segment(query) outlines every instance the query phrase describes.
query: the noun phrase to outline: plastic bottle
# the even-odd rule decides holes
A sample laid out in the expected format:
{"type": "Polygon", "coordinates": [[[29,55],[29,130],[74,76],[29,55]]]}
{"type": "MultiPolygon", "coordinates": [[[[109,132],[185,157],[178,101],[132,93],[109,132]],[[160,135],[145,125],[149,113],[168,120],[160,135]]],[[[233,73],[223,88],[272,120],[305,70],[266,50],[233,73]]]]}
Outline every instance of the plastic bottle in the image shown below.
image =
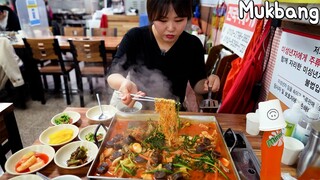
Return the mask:
{"type": "Polygon", "coordinates": [[[283,136],[282,130],[280,128],[279,130],[269,131],[264,131],[263,134],[261,145],[261,163],[262,161],[260,176],[261,180],[280,180],[281,178],[281,160],[284,147],[283,136]]]}
{"type": "Polygon", "coordinates": [[[279,99],[275,99],[264,102],[259,102],[258,107],[259,105],[259,130],[264,132],[263,133],[261,144],[261,161],[260,180],[281,180],[281,162],[283,150],[284,149],[283,134],[282,130],[286,127],[282,109],[280,103],[279,99]]]}
{"type": "Polygon", "coordinates": [[[304,114],[302,110],[301,109],[302,98],[298,98],[296,102],[293,104],[292,108],[285,110],[283,114],[286,123],[286,127],[284,130],[284,135],[287,136],[292,136],[295,129],[296,125],[303,116],[304,114]]]}
{"type": "Polygon", "coordinates": [[[311,122],[314,121],[318,120],[319,116],[318,105],[319,107],[318,102],[313,108],[309,109],[309,110],[306,115],[303,116],[301,120],[300,120],[296,126],[293,136],[295,138],[299,140],[305,144],[303,145],[306,145],[308,140],[311,129],[311,122]]]}

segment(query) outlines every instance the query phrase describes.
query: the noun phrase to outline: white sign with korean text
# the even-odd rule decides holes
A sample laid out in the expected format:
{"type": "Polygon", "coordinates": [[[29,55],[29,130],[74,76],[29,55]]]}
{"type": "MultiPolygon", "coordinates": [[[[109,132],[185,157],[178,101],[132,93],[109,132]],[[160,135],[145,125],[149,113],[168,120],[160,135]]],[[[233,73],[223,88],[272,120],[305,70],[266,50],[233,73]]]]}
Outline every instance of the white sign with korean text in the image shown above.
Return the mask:
{"type": "MultiPolygon", "coordinates": [[[[252,37],[257,23],[257,19],[255,18],[251,19],[249,16],[249,13],[245,13],[243,19],[239,19],[239,10],[238,5],[239,1],[237,0],[230,0],[225,2],[229,3],[227,5],[227,10],[221,35],[221,41],[223,45],[224,45],[236,53],[239,57],[243,58],[244,54],[249,43],[252,37]]],[[[261,0],[254,0],[254,5],[259,6],[261,5],[261,0]]],[[[245,4],[246,3],[250,0],[244,0],[245,4]]]]}
{"type": "Polygon", "coordinates": [[[272,93],[285,104],[290,108],[295,101],[297,97],[300,96],[304,98],[303,109],[306,111],[317,103],[320,103],[320,37],[295,32],[288,30],[284,30],[281,36],[280,42],[274,69],[270,86],[270,92],[272,93]]]}

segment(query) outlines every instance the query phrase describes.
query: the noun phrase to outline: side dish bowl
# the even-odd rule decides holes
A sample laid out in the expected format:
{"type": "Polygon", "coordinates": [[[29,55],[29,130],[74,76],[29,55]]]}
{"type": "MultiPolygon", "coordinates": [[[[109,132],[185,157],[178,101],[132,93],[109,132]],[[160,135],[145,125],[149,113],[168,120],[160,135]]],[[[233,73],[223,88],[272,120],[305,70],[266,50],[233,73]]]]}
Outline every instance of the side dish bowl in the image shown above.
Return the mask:
{"type": "Polygon", "coordinates": [[[77,176],[73,175],[62,175],[57,177],[56,177],[50,180],[80,180],[82,179],[77,176]]]}
{"type": "Polygon", "coordinates": [[[142,107],[142,103],[137,101],[135,103],[131,108],[124,104],[120,101],[119,101],[116,106],[116,109],[119,111],[117,112],[123,115],[124,114],[128,114],[137,113],[141,111],[142,107]]]}
{"type": "Polygon", "coordinates": [[[74,124],[79,121],[81,116],[78,112],[72,111],[66,111],[62,112],[58,114],[56,114],[53,118],[52,116],[51,123],[51,124],[55,125],[59,125],[58,121],[59,122],[61,122],[60,125],[61,124],[74,124]],[[64,123],[62,122],[60,121],[64,118],[63,116],[65,115],[71,118],[71,121],[70,122],[66,122],[64,123]]]}
{"type": "Polygon", "coordinates": [[[96,157],[98,152],[98,148],[94,143],[86,141],[76,141],[71,143],[70,143],[60,148],[56,153],[54,157],[54,161],[56,165],[62,168],[67,169],[74,169],[82,167],[90,163],[96,157]],[[67,162],[70,158],[72,153],[76,151],[79,146],[84,146],[87,150],[87,162],[86,162],[83,164],[76,166],[72,166],[68,167],[67,162]]]}
{"type": "MultiPolygon", "coordinates": [[[[94,142],[94,140],[92,141],[86,139],[86,136],[91,133],[94,134],[95,131],[98,126],[99,125],[90,125],[86,127],[82,129],[81,129],[78,136],[79,140],[84,141],[94,142]]],[[[104,138],[106,134],[106,133],[105,129],[102,127],[100,127],[97,133],[98,135],[100,134],[104,135],[103,136],[100,141],[102,141],[104,138]]]]}
{"type": "Polygon", "coordinates": [[[41,133],[39,139],[42,144],[44,144],[52,146],[60,146],[65,144],[73,140],[77,136],[79,132],[79,128],[77,126],[70,124],[61,124],[59,125],[58,125],[51,127],[48,128],[41,133]],[[50,143],[50,137],[52,138],[56,138],[60,141],[57,143],[50,143]],[[65,131],[72,132],[72,134],[68,134],[61,131],[65,131]],[[62,141],[62,138],[66,138],[65,141],[62,141]],[[61,132],[61,134],[57,135],[57,132],[61,132]],[[55,133],[56,137],[52,137],[55,133]]]}
{"type": "Polygon", "coordinates": [[[35,174],[26,174],[18,176],[11,178],[9,179],[11,180],[43,180],[41,177],[35,174]]]}
{"type": "Polygon", "coordinates": [[[50,163],[53,159],[55,154],[55,150],[50,146],[46,145],[33,145],[28,147],[27,147],[18,151],[11,156],[9,158],[6,162],[5,165],[5,170],[10,174],[17,175],[28,174],[33,173],[41,169],[50,163]],[[45,163],[45,164],[38,168],[33,170],[34,171],[22,172],[20,173],[16,171],[16,166],[23,156],[31,151],[44,154],[48,156],[48,158],[45,163]]]}
{"type": "Polygon", "coordinates": [[[100,108],[99,106],[95,106],[87,110],[86,115],[86,116],[89,120],[89,123],[94,124],[104,123],[108,122],[113,118],[117,111],[117,110],[114,106],[110,105],[101,105],[102,107],[103,112],[106,116],[107,117],[103,119],[99,119],[99,117],[101,113],[100,108]]]}

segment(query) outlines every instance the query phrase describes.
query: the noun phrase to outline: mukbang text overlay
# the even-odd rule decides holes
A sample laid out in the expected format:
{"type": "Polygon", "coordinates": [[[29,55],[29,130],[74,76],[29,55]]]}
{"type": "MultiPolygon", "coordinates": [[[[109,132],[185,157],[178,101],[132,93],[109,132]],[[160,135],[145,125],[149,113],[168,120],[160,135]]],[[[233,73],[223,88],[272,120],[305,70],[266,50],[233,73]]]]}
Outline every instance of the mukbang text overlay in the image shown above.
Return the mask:
{"type": "Polygon", "coordinates": [[[246,4],[244,1],[240,0],[238,4],[238,8],[239,16],[240,19],[247,18],[248,15],[250,19],[257,18],[257,19],[270,18],[281,19],[285,18],[293,20],[299,20],[306,19],[310,22],[309,23],[314,25],[319,23],[320,17],[320,9],[316,7],[313,7],[308,9],[307,7],[299,6],[296,8],[288,6],[289,7],[284,8],[279,6],[279,2],[275,0],[274,4],[267,1],[264,2],[264,5],[260,6],[256,6],[253,1],[250,1],[246,4]]]}

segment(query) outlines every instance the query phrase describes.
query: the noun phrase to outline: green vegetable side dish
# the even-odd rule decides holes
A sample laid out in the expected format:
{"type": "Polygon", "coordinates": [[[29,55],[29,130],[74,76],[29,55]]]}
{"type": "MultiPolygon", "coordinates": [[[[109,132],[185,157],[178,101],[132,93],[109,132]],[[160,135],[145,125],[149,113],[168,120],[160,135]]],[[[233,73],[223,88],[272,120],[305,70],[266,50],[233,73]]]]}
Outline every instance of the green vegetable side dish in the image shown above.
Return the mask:
{"type": "MultiPolygon", "coordinates": [[[[92,142],[94,142],[94,134],[91,132],[87,134],[86,133],[85,138],[86,140],[92,142]]],[[[100,141],[102,140],[103,136],[103,135],[104,134],[101,133],[97,134],[97,140],[100,141]]]]}
{"type": "Polygon", "coordinates": [[[62,115],[54,120],[55,124],[59,125],[60,124],[71,124],[72,122],[72,118],[66,114],[62,114],[62,115]]]}
{"type": "Polygon", "coordinates": [[[87,162],[87,153],[88,149],[87,148],[83,146],[79,146],[76,150],[77,151],[72,152],[71,157],[70,155],[70,159],[67,160],[67,163],[68,167],[77,166],[81,165],[87,162]]]}

